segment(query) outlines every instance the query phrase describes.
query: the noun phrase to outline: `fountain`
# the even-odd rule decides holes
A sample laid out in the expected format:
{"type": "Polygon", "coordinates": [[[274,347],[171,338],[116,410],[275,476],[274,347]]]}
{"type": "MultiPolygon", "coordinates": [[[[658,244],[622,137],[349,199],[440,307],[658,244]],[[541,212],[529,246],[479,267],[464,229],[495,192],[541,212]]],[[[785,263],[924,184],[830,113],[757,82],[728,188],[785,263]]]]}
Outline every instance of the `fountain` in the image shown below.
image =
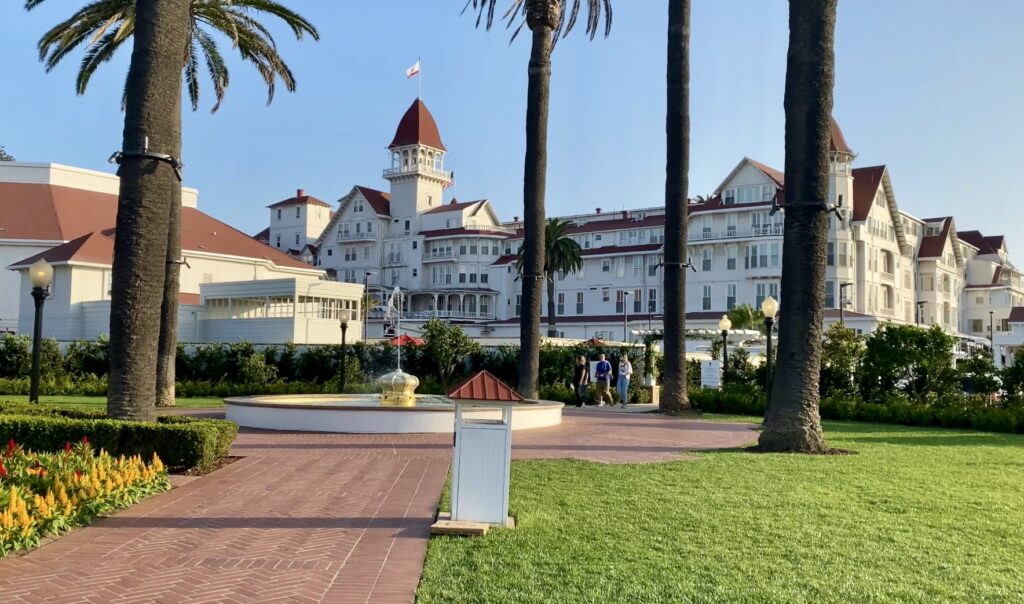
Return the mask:
{"type": "MultiPolygon", "coordinates": [[[[345,433],[450,433],[454,432],[455,406],[446,396],[414,394],[420,379],[401,370],[401,349],[399,345],[396,370],[381,376],[377,381],[382,394],[347,394],[273,395],[225,398],[225,417],[243,427],[276,430],[345,433]]],[[[521,430],[552,426],[560,424],[564,404],[550,401],[530,401],[530,403],[516,407],[512,415],[512,430],[521,430]]],[[[464,417],[473,420],[499,420],[503,415],[500,409],[479,408],[464,410],[464,417]]]]}

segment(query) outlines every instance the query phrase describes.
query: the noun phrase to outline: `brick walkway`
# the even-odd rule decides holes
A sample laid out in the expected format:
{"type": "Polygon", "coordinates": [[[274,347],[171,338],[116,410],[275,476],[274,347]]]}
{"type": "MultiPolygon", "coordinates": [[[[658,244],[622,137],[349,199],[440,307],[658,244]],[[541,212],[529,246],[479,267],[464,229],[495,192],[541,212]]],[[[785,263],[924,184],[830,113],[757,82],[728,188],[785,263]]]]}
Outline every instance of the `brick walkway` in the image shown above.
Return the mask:
{"type": "MultiPolygon", "coordinates": [[[[57,540],[29,554],[0,561],[0,602],[115,603],[412,602],[418,582],[433,518],[451,459],[451,436],[438,435],[339,435],[242,431],[233,450],[245,459],[57,540]]],[[[643,462],[678,459],[678,451],[737,446],[751,442],[755,436],[749,426],[670,419],[660,416],[568,409],[562,426],[514,434],[515,458],[578,458],[610,463],[643,462]]]]}

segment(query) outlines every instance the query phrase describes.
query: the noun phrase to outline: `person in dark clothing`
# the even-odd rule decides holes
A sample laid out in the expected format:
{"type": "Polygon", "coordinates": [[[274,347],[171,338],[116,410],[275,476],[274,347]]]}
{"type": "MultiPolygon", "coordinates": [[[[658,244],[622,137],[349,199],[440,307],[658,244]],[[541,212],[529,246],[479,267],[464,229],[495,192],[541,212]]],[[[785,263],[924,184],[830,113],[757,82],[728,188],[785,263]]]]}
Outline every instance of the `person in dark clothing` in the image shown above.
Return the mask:
{"type": "Polygon", "coordinates": [[[572,383],[576,397],[577,407],[583,407],[585,404],[587,389],[589,385],[589,369],[585,356],[580,356],[577,360],[574,370],[572,383]]]}

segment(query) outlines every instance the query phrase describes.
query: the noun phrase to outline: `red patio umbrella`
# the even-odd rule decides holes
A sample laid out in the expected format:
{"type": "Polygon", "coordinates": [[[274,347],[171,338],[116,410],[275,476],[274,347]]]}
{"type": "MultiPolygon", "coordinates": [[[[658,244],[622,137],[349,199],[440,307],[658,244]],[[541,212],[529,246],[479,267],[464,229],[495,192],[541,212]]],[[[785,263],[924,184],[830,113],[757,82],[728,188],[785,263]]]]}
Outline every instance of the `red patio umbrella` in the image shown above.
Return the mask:
{"type": "Polygon", "coordinates": [[[419,346],[425,343],[422,339],[410,336],[407,334],[403,334],[389,341],[391,344],[397,346],[405,346],[410,345],[419,346]]]}

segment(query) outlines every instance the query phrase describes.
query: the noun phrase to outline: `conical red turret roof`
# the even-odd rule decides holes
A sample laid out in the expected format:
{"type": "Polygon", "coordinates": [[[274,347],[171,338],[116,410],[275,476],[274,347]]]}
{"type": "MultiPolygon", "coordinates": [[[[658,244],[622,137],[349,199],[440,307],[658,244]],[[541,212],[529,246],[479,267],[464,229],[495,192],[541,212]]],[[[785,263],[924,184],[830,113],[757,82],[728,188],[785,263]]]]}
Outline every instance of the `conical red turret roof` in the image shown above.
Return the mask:
{"type": "Polygon", "coordinates": [[[399,146],[421,144],[441,150],[447,151],[442,142],[436,122],[422,100],[416,99],[403,116],[398,126],[393,140],[388,148],[392,149],[399,146]]]}

